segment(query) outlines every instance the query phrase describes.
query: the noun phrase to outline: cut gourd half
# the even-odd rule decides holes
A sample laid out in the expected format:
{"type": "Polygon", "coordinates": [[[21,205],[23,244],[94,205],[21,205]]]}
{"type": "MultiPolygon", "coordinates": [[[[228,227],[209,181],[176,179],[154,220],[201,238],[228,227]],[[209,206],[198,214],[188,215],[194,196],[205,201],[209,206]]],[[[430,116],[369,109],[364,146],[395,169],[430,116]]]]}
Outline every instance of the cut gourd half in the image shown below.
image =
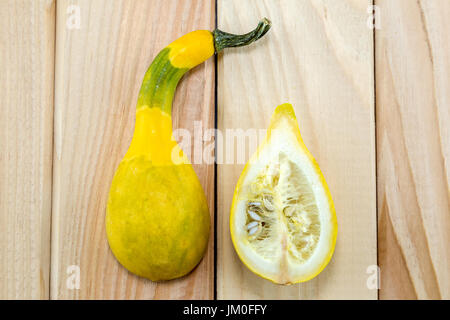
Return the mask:
{"type": "Polygon", "coordinates": [[[279,284],[291,284],[311,280],[324,269],[332,257],[337,237],[337,221],[333,202],[325,180],[318,165],[303,142],[292,105],[284,104],[277,107],[272,117],[266,138],[246,165],[241,175],[235,190],[230,215],[230,232],[235,249],[243,263],[252,271],[258,275],[279,284]]]}

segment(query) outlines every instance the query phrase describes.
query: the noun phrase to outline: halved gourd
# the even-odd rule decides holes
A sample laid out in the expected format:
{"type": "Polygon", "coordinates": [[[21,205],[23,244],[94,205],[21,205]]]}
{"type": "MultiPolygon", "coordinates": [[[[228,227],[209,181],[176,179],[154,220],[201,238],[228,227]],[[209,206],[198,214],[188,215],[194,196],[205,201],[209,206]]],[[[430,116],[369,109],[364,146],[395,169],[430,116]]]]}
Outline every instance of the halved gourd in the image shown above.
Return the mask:
{"type": "Polygon", "coordinates": [[[337,221],[333,202],[327,185],[319,167],[302,140],[293,108],[291,104],[284,104],[277,107],[272,117],[266,138],[244,168],[235,190],[230,217],[230,230],[234,246],[242,262],[252,271],[258,275],[279,284],[289,284],[307,281],[319,274],[331,259],[335,245],[337,233],[337,221]]]}

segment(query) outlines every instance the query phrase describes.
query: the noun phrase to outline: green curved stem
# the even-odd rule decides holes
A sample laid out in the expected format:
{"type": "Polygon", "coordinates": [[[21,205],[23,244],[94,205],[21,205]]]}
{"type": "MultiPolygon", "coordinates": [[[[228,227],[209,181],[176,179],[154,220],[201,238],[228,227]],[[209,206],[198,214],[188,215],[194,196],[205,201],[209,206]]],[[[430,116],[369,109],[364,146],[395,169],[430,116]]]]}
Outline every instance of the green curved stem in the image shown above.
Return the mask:
{"type": "Polygon", "coordinates": [[[241,35],[237,35],[224,32],[218,29],[214,30],[213,32],[215,49],[216,53],[219,52],[225,48],[232,47],[236,47],[245,46],[259,39],[266,34],[269,30],[271,26],[271,22],[268,18],[263,18],[259,23],[257,27],[252,31],[248,33],[241,35]]]}

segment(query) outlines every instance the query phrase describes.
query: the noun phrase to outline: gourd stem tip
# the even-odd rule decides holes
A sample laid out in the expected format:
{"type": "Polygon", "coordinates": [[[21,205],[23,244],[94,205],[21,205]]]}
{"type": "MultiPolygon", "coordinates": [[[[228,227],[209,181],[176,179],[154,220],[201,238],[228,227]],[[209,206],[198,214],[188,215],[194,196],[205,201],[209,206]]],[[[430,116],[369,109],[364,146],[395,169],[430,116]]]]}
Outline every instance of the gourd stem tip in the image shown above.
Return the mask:
{"type": "Polygon", "coordinates": [[[264,36],[269,30],[271,26],[271,22],[268,18],[263,18],[258,24],[256,28],[250,32],[242,35],[237,35],[224,32],[218,29],[214,30],[213,32],[215,51],[216,53],[219,52],[225,48],[232,47],[237,47],[244,46],[248,45],[264,36]]]}

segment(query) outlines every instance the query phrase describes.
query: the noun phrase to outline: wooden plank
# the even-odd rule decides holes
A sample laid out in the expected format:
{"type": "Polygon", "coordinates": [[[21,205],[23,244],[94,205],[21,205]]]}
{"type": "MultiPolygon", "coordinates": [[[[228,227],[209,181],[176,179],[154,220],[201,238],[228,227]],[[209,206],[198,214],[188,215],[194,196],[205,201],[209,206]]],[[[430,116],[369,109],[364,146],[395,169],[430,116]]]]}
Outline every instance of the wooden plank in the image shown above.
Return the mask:
{"type": "MultiPolygon", "coordinates": [[[[128,273],[115,259],[109,249],[104,228],[105,207],[110,184],[115,170],[129,145],[133,131],[136,100],[141,82],[145,72],[155,56],[161,49],[181,35],[196,29],[214,29],[214,1],[102,0],[58,1],[55,100],[55,126],[52,265],[51,298],[56,299],[213,299],[214,259],[212,233],[208,253],[194,272],[182,279],[163,283],[154,283],[128,273]],[[70,5],[78,5],[81,15],[80,29],[66,29],[67,11],[70,5]],[[77,286],[71,277],[76,275],[76,267],[80,268],[80,289],[71,290],[77,286]]],[[[214,126],[214,61],[210,60],[187,75],[180,85],[174,105],[174,128],[185,128],[192,131],[194,120],[201,121],[204,129],[214,126]]],[[[200,164],[195,167],[208,197],[212,215],[214,188],[213,165],[200,164]]]]}
{"type": "MultiPolygon", "coordinates": [[[[255,2],[218,0],[218,23],[222,29],[237,32],[253,27],[260,17],[266,16],[272,20],[274,26],[266,38],[249,48],[230,50],[218,59],[218,127],[222,132],[231,128],[267,128],[269,119],[275,107],[284,102],[290,101],[294,106],[306,144],[315,156],[325,175],[335,202],[339,226],[337,247],[330,265],[316,278],[306,283],[287,287],[275,285],[254,275],[239,260],[233,248],[229,233],[229,211],[234,188],[242,169],[243,164],[219,164],[218,169],[218,193],[217,294],[219,299],[377,299],[377,291],[367,289],[367,266],[376,265],[376,211],[373,60],[373,32],[366,24],[368,7],[372,1],[283,1],[267,0],[255,2]]],[[[224,149],[216,148],[219,158],[224,149]]]]}
{"type": "Polygon", "coordinates": [[[450,203],[449,198],[450,124],[450,35],[448,31],[448,19],[450,15],[450,2],[445,0],[426,1],[390,0],[377,0],[376,4],[380,7],[381,29],[376,31],[376,88],[377,114],[379,238],[379,261],[381,269],[380,299],[450,299],[450,203]]]}
{"type": "Polygon", "coordinates": [[[48,299],[49,291],[50,233],[52,162],[52,138],[54,65],[55,1],[16,0],[0,1],[0,4],[0,151],[0,299],[48,299]]]}

